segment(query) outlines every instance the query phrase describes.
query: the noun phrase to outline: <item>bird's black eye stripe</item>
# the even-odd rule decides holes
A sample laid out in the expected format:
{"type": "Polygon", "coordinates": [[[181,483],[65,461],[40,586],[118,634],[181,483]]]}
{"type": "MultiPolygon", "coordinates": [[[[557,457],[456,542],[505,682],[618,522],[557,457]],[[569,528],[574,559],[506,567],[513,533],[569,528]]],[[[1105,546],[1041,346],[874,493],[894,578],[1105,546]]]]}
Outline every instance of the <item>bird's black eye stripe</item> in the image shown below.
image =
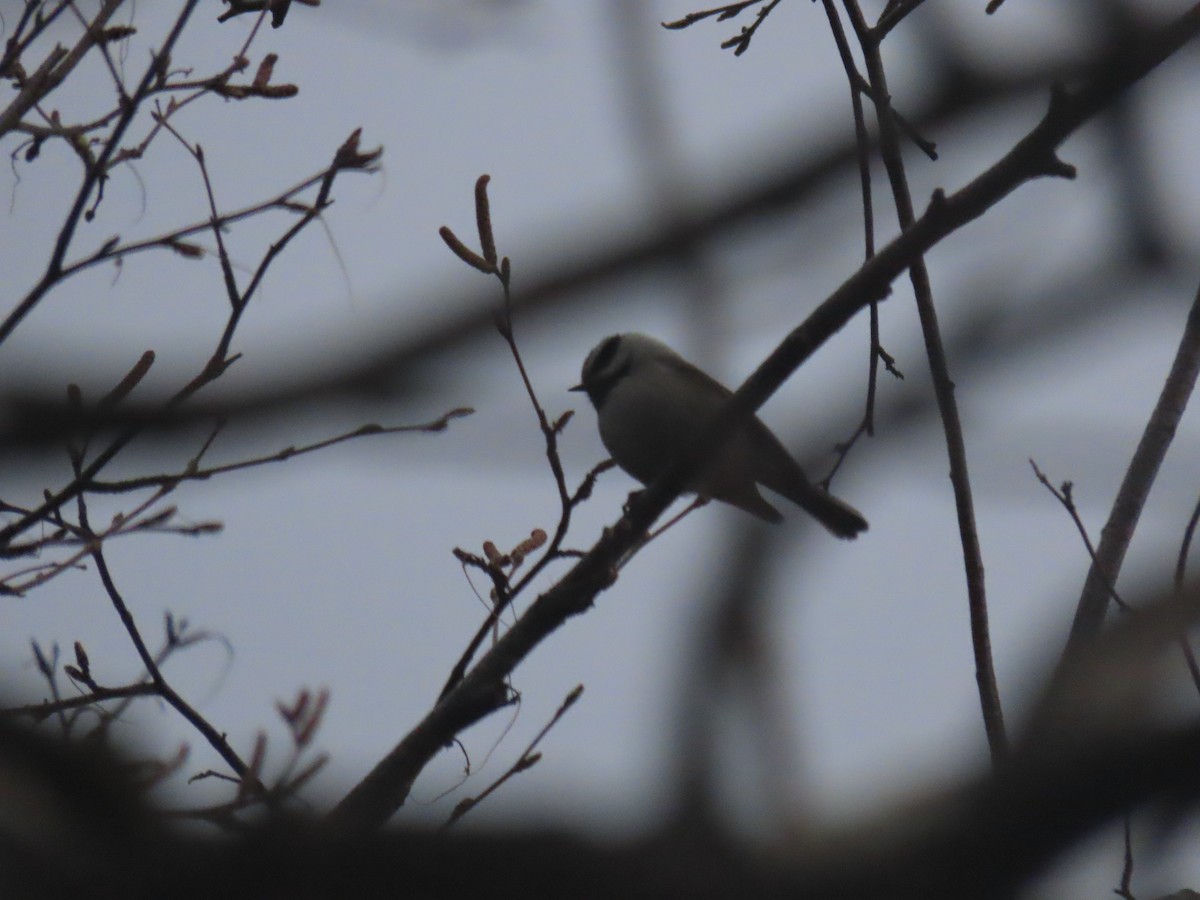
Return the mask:
{"type": "Polygon", "coordinates": [[[606,339],[601,345],[590,367],[589,376],[594,378],[607,367],[616,354],[621,339],[619,335],[613,335],[606,339]]]}
{"type": "Polygon", "coordinates": [[[603,406],[608,396],[618,383],[629,372],[629,363],[627,362],[619,368],[601,378],[596,378],[588,385],[587,390],[589,398],[597,409],[603,406]]]}

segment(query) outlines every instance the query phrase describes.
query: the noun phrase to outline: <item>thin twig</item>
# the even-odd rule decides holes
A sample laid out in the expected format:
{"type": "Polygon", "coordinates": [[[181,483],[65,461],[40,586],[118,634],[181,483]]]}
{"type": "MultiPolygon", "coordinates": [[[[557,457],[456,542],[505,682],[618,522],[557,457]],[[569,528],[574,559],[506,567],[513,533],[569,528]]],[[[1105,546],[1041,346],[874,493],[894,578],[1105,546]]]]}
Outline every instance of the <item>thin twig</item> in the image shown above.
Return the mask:
{"type": "Polygon", "coordinates": [[[709,499],[698,495],[682,510],[657,528],[648,531],[642,540],[629,549],[616,566],[617,570],[623,569],[633,558],[639,552],[687,517],[693,512],[709,503],[709,499]]]}
{"type": "Polygon", "coordinates": [[[1124,854],[1120,886],[1113,892],[1126,900],[1137,900],[1131,889],[1134,866],[1134,861],[1132,841],[1132,834],[1131,815],[1127,813],[1122,817],[1123,831],[1124,854]]]}
{"type": "Polygon", "coordinates": [[[419,432],[441,432],[452,420],[472,414],[474,410],[463,407],[451,410],[432,421],[414,425],[383,426],[376,424],[366,424],[336,436],[305,445],[287,447],[270,454],[206,468],[188,468],[178,473],[139,477],[117,481],[93,481],[86,486],[90,493],[122,493],[157,486],[174,486],[187,481],[202,481],[218,476],[259,466],[288,460],[362,437],[419,432]]]}
{"type": "Polygon", "coordinates": [[[496,320],[496,327],[509,349],[517,368],[527,397],[534,411],[545,446],[545,455],[553,476],[560,506],[559,519],[552,536],[539,556],[515,584],[493,564],[458,554],[464,564],[474,562],[493,580],[494,597],[488,614],[451,670],[439,696],[443,697],[456,686],[488,634],[497,626],[503,613],[517,596],[554,560],[561,558],[561,546],[569,530],[572,513],[583,487],[573,495],[569,492],[558,448],[558,435],[572,416],[569,412],[551,423],[530,378],[514,334],[512,315],[511,266],[509,258],[498,255],[487,192],[490,176],[485,173],[477,179],[474,192],[476,225],[481,251],[472,250],[446,225],[438,232],[450,250],[464,262],[483,273],[496,277],[502,288],[504,305],[496,320]]]}
{"type": "Polygon", "coordinates": [[[220,214],[217,218],[187,225],[157,236],[127,243],[107,242],[93,253],[75,262],[63,266],[62,277],[67,277],[98,264],[149,250],[166,248],[182,252],[195,245],[182,246],[185,239],[208,230],[216,226],[223,230],[234,223],[277,209],[293,212],[304,212],[308,205],[298,203],[294,198],[305,191],[322,182],[328,171],[323,170],[268,199],[234,211],[220,214]]]}
{"type": "MultiPolygon", "coordinates": [[[[1050,480],[1037,465],[1034,459],[1029,460],[1037,479],[1059,502],[1069,514],[1080,535],[1092,565],[1096,564],[1096,551],[1073,498],[1073,483],[1067,481],[1057,488],[1051,484],[1050,480]]],[[[1129,612],[1133,609],[1121,598],[1114,584],[1106,581],[1106,588],[1111,598],[1123,612],[1129,612]]]]}
{"type": "MultiPolygon", "coordinates": [[[[870,138],[867,128],[862,101],[862,92],[856,86],[862,78],[858,71],[836,7],[833,0],[823,0],[828,21],[849,83],[856,142],[859,175],[863,210],[864,246],[864,258],[868,260],[875,254],[874,214],[872,196],[870,166],[870,138]]],[[[874,435],[874,414],[881,349],[879,331],[878,301],[873,301],[869,308],[869,348],[867,389],[863,417],[850,438],[837,447],[837,457],[830,471],[819,483],[827,489],[859,438],[874,435]]]]}
{"type": "Polygon", "coordinates": [[[151,683],[139,683],[115,688],[96,687],[85,694],[69,698],[63,698],[15,707],[0,709],[0,717],[9,717],[28,716],[39,721],[49,716],[115,699],[124,699],[133,697],[158,696],[158,687],[151,683]]]}
{"type": "Polygon", "coordinates": [[[97,540],[102,542],[120,534],[137,530],[143,516],[168,493],[169,488],[158,491],[133,509],[114,517],[109,526],[99,534],[71,526],[60,518],[56,523],[63,532],[74,536],[68,540],[56,534],[48,538],[6,549],[4,555],[23,555],[49,547],[75,545],[81,547],[76,553],[49,566],[38,568],[37,574],[23,582],[15,581],[19,573],[15,573],[0,582],[0,591],[7,594],[20,596],[72,568],[91,554],[92,544],[97,540]]]}
{"type": "MultiPolygon", "coordinates": [[[[1184,581],[1190,548],[1200,516],[1200,501],[1198,501],[1187,523],[1177,560],[1174,579],[1174,586],[1176,597],[1182,600],[1184,593],[1184,581]]],[[[1192,649],[1187,632],[1183,631],[1179,637],[1179,642],[1196,689],[1200,694],[1200,666],[1192,649]]]]}
{"type": "MultiPolygon", "coordinates": [[[[250,773],[245,763],[232,748],[225,736],[214,727],[177,693],[166,680],[154,657],[150,653],[129,609],[116,585],[108,566],[99,537],[90,529],[85,498],[81,495],[76,498],[81,530],[91,536],[94,542],[90,554],[105,590],[158,695],[181,715],[209,744],[241,779],[248,779],[250,773]]],[[[262,786],[256,783],[247,785],[249,790],[261,792],[262,786]]]]}
{"type": "MultiPolygon", "coordinates": [[[[992,657],[983,564],[968,468],[964,436],[942,340],[928,272],[922,256],[913,256],[909,269],[948,454],[967,586],[972,642],[981,707],[988,743],[993,762],[998,764],[1006,752],[1007,743],[1002,710],[992,657]]],[[[888,100],[890,96],[878,41],[873,35],[856,0],[843,1],[859,41],[866,65],[873,98],[876,104],[881,153],[890,181],[899,223],[902,230],[910,228],[916,220],[895,123],[888,100]]]]}
{"type": "Polygon", "coordinates": [[[884,10],[873,30],[876,41],[882,41],[884,37],[922,4],[925,0],[892,0],[884,10]]]}
{"type": "Polygon", "coordinates": [[[490,785],[477,798],[466,797],[456,805],[447,821],[442,826],[442,831],[450,827],[514,776],[529,769],[540,761],[542,754],[534,752],[541,741],[582,695],[584,688],[581,683],[569,693],[547,724],[541,729],[511,767],[490,785]]]}
{"type": "MultiPolygon", "coordinates": [[[[52,49],[43,63],[21,86],[20,94],[0,113],[0,137],[9,132],[34,105],[42,101],[60,85],[102,37],[107,22],[125,0],[104,0],[85,32],[70,51],[57,45],[52,49]]],[[[190,5],[181,12],[181,19],[186,20],[197,0],[191,0],[190,5]]],[[[55,18],[71,4],[65,2],[52,12],[55,18]]],[[[10,59],[6,53],[6,70],[17,60],[16,55],[10,59]]],[[[0,344],[7,334],[0,328],[0,344]]],[[[40,33],[36,30],[31,34],[31,40],[40,33]]],[[[28,3],[30,9],[38,4],[28,3]]],[[[17,49],[18,54],[25,48],[17,49]]]]}
{"type": "MultiPolygon", "coordinates": [[[[1038,479],[1059,501],[1071,516],[1082,538],[1093,568],[1098,567],[1097,554],[1073,500],[1072,482],[1064,482],[1060,488],[1056,489],[1031,458],[1030,463],[1038,479]]],[[[1179,635],[1178,642],[1195,689],[1200,693],[1200,667],[1184,630],[1179,635]]],[[[1113,584],[1100,572],[1098,576],[1105,579],[1104,583],[1109,596],[1122,612],[1129,613],[1137,611],[1124,601],[1113,584]]],[[[1182,597],[1184,572],[1182,567],[1177,566],[1175,584],[1176,595],[1182,597]]],[[[1186,547],[1191,532],[1185,536],[1184,549],[1181,559],[1186,556],[1186,547]]]]}

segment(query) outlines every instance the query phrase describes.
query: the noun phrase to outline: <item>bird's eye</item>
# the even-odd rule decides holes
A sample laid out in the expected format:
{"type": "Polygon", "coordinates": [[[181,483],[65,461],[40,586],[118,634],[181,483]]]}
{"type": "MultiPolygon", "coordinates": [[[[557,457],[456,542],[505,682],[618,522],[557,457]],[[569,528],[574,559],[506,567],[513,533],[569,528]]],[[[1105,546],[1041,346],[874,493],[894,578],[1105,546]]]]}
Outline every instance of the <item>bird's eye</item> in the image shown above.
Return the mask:
{"type": "Polygon", "coordinates": [[[606,339],[598,348],[589,370],[589,375],[594,376],[605,370],[615,357],[621,339],[619,335],[614,335],[606,339]]]}

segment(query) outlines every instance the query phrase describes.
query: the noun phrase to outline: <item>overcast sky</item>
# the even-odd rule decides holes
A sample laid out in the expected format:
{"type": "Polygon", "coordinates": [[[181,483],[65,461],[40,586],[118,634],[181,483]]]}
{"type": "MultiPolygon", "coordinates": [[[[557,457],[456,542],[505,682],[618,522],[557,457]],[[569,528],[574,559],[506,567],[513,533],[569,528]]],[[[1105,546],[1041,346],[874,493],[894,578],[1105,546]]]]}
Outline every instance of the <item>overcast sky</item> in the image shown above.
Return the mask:
{"type": "MultiPolygon", "coordinates": [[[[497,240],[519,287],[590,249],[650,232],[663,216],[728,197],[757,173],[799,164],[847,141],[853,128],[844,76],[819,4],[781,4],[741,58],[718,48],[736,22],[665,31],[656,24],[692,10],[688,2],[362,2],[293,8],[284,28],[259,35],[250,58],[277,52],[274,80],[300,86],[291,101],[199,102],[177,119],[184,136],[203,143],[220,206],[241,207],[319,171],[354,128],[385,150],[379,174],[339,177],[334,208],[278,261],[239,329],[225,391],[248,390],[334,366],[499,298],[496,286],[448,253],[436,233],[446,223],[473,244],[472,184],[487,171],[497,240]],[[648,150],[630,122],[638,108],[660,122],[667,145],[648,150]]],[[[320,438],[364,421],[419,422],[461,405],[478,411],[441,434],[372,438],[279,465],[180,488],[173,497],[186,521],[223,521],[219,537],[124,537],[108,549],[115,575],[144,631],[156,636],[165,609],[227,639],[179,657],[166,673],[243,754],[264,725],[284,751],[272,704],[306,685],[333,692],[319,744],[334,760],[309,795],[319,809],[348,789],[426,712],[485,609],[450,550],[514,545],[536,527],[553,530],[558,502],[533,415],[502,340],[488,335],[422,368],[412,384],[382,408],[350,403],[262,423],[235,423],[210,452],[214,463],[320,438]]],[[[1075,528],[1029,470],[1032,456],[1055,482],[1072,479],[1083,519],[1096,536],[1168,368],[1200,273],[1187,268],[1121,284],[1108,280],[1120,200],[1104,132],[1090,128],[1063,149],[1079,178],[1031,183],[933,252],[929,260],[966,432],[989,593],[997,673],[1011,726],[1062,646],[1087,565],[1075,528]],[[953,355],[979,327],[1009,340],[1004,362],[953,355]],[[1093,303],[1124,305],[1106,318],[1081,315],[1093,303]]],[[[770,581],[772,651],[797,753],[779,788],[803,815],[850,818],[986,764],[948,465],[937,419],[894,416],[931,392],[910,289],[902,282],[882,308],[883,340],[906,378],[880,377],[880,433],[850,456],[834,489],[869,518],[870,531],[853,543],[835,541],[791,509],[770,581]]],[[[586,694],[543,743],[545,759],[478,810],[480,821],[520,815],[614,832],[651,825],[662,812],[680,754],[676,709],[692,646],[744,513],[708,506],[642,553],[591,611],[552,636],[515,674],[523,702],[464,736],[476,775],[461,786],[462,754],[446,751],[421,779],[402,817],[441,821],[459,796],[477,793],[513,761],[576,683],[586,694]]],[[[562,445],[571,484],[604,456],[590,408],[569,392],[585,353],[605,334],[636,330],[658,335],[735,386],[788,330],[856,268],[863,254],[859,183],[848,167],[796,210],[707,250],[702,290],[670,268],[592,290],[515,325],[532,377],[550,414],[576,409],[562,445]]],[[[195,373],[212,348],[228,310],[215,264],[150,253],[80,276],[46,299],[0,353],[0,379],[61,387],[73,380],[98,397],[149,347],[159,358],[141,391],[167,393],[195,373]]],[[[949,33],[979,65],[999,71],[1077,57],[1096,37],[1080,4],[1009,4],[988,18],[979,4],[930,4],[886,42],[891,92],[899,109],[917,109],[938,70],[921,51],[949,33]]],[[[0,662],[10,696],[41,697],[28,641],[87,644],[98,680],[111,685],[136,676],[139,666],[90,568],[6,604],[0,662]]],[[[1135,115],[1150,165],[1142,189],[1170,236],[1170,254],[1194,261],[1200,222],[1194,126],[1199,98],[1193,53],[1176,59],[1139,90],[1135,115]]],[[[867,325],[861,316],[818,353],[766,406],[762,417],[823,472],[862,411],[867,325]]],[[[39,161],[0,166],[2,300],[6,309],[37,280],[76,182],[77,165],[62,147],[47,146],[39,161]]],[[[96,220],[80,228],[73,258],[117,235],[130,240],[205,217],[206,200],[195,162],[166,138],[141,162],[114,175],[96,220]]],[[[908,157],[918,207],[935,187],[957,188],[1001,155],[1045,110],[1045,91],[1028,93],[934,135],[941,158],[908,157]]],[[[1130,586],[1167,572],[1195,497],[1196,420],[1186,417],[1125,567],[1130,586]]],[[[250,17],[218,25],[205,3],[173,60],[200,73],[222,67],[246,38],[250,17]]],[[[150,704],[129,720],[128,736],[160,753],[191,743],[190,773],[218,762],[173,715],[150,704]]],[[[570,545],[585,548],[616,518],[633,481],[611,471],[574,522],[570,545]]],[[[761,804],[737,721],[731,718],[726,763],[730,803],[747,820],[761,804]]],[[[4,498],[30,502],[67,476],[65,453],[4,474],[4,498]]],[[[134,80],[175,4],[140,3],[123,70],[134,80]]],[[[286,218],[233,228],[228,239],[243,280],[286,218]]],[[[118,471],[179,468],[197,448],[192,438],[157,446],[118,471]]],[[[108,84],[99,76],[58,100],[65,117],[95,108],[108,84]]],[[[1109,850],[1078,886],[1103,892],[1115,886],[1121,857],[1109,850]]],[[[879,172],[880,237],[896,231],[879,172]]],[[[173,803],[205,796],[179,784],[173,803]]]]}

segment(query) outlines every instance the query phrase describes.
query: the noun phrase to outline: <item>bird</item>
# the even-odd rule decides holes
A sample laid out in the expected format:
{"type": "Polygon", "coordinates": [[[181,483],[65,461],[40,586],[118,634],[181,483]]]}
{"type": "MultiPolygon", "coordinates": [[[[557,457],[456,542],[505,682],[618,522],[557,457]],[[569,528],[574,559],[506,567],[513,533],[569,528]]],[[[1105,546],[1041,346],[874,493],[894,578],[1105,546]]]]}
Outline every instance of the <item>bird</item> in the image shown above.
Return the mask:
{"type": "MultiPolygon", "coordinates": [[[[731,395],[731,391],[657,339],[638,333],[624,333],[606,336],[588,354],[582,366],[581,381],[569,390],[585,392],[596,412],[601,440],[617,465],[643,484],[650,484],[693,444],[731,395]]],[[[838,538],[854,538],[869,526],[859,511],[813,484],[781,442],[758,417],[753,416],[740,422],[737,433],[724,441],[716,453],[687,484],[684,490],[702,497],[726,502],[770,523],[781,523],[783,516],[759,491],[760,484],[795,502],[838,538]]]]}

